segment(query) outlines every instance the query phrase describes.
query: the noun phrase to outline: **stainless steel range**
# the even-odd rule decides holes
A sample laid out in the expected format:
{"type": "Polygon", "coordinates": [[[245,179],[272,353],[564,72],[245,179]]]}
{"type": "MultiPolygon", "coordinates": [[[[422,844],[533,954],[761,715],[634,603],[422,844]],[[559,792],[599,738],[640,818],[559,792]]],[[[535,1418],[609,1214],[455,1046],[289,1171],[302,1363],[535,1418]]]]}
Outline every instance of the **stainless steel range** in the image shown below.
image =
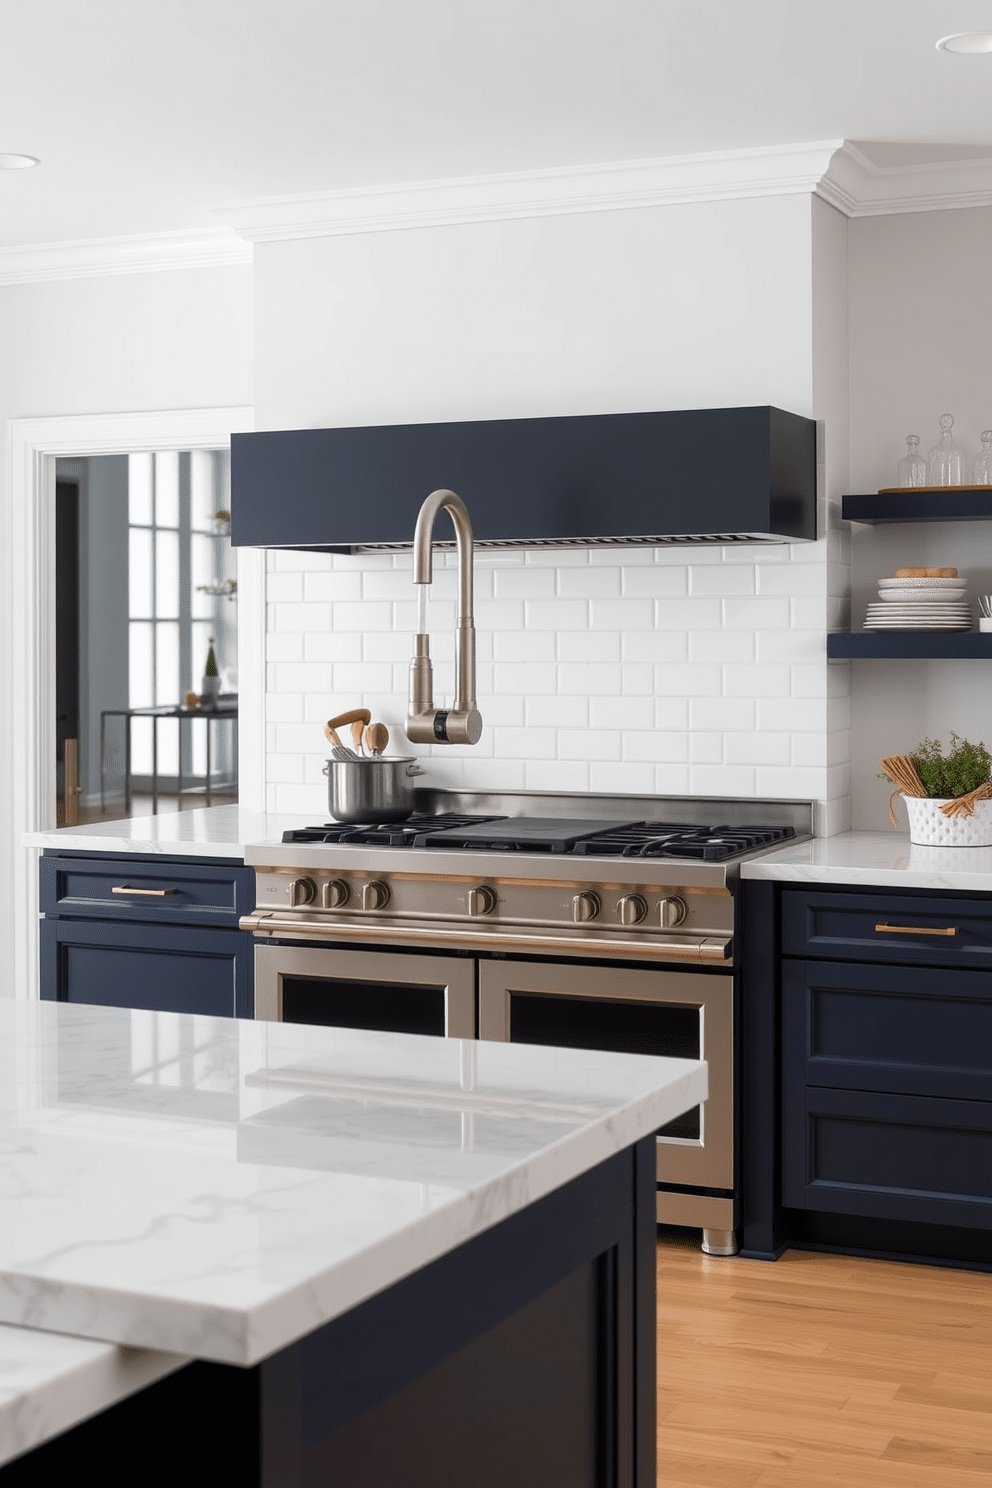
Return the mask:
{"type": "Polygon", "coordinates": [[[366,827],[327,823],[248,850],[257,878],[256,912],[240,922],[255,935],[256,1017],[291,1021],[705,1058],[711,1070],[708,1102],[658,1133],[658,1221],[702,1228],[705,1251],[733,1254],[737,1219],[735,1019],[739,1016],[739,960],[735,905],[740,860],[813,833],[810,803],[420,790],[409,821],[366,827]]]}

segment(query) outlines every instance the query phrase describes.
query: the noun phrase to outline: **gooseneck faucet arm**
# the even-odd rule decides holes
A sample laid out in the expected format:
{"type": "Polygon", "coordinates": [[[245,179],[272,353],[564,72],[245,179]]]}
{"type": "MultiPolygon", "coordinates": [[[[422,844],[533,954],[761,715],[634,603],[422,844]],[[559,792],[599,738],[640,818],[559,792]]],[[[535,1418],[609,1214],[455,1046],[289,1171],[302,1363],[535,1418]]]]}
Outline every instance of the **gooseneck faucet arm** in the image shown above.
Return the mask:
{"type": "Polygon", "coordinates": [[[476,744],[482,734],[482,719],[476,705],[475,690],[476,665],[473,608],[473,531],[467,509],[461,498],[451,490],[438,489],[425,499],[417,519],[413,548],[413,581],[419,588],[418,632],[415,638],[415,653],[411,663],[409,705],[406,732],[411,741],[423,743],[476,744]],[[426,591],[432,580],[433,531],[437,515],[443,510],[449,511],[456,537],[459,594],[456,639],[456,694],[452,710],[436,710],[433,700],[433,682],[426,622],[426,591]]]}

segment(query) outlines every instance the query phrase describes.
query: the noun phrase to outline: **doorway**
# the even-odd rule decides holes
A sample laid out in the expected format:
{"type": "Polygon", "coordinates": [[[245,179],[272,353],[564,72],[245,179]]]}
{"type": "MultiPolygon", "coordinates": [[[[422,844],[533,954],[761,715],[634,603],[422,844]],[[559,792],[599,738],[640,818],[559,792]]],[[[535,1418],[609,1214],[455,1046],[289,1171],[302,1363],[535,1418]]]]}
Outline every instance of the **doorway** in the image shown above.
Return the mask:
{"type": "Polygon", "coordinates": [[[237,800],[237,584],[235,558],[230,542],[230,466],[228,450],[163,451],[56,460],[56,591],[57,779],[60,825],[109,820],[237,800]]]}

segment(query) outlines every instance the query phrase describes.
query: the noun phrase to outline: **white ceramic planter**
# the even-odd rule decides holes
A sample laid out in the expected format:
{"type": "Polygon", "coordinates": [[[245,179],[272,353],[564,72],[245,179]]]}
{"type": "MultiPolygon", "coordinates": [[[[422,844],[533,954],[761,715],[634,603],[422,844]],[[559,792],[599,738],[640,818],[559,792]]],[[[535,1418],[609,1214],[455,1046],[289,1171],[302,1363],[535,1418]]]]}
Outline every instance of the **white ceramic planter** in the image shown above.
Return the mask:
{"type": "Polygon", "coordinates": [[[909,822],[911,844],[944,847],[976,847],[992,845],[992,798],[975,802],[973,815],[945,816],[940,808],[947,800],[904,796],[909,822]]]}

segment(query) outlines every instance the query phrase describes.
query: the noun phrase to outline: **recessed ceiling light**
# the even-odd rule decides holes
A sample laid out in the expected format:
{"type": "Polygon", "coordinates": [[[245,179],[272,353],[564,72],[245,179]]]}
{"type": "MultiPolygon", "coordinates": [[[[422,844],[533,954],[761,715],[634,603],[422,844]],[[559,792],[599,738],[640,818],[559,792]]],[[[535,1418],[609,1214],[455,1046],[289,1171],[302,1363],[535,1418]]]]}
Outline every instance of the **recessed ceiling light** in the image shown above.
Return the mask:
{"type": "Polygon", "coordinates": [[[14,170],[30,168],[40,164],[40,159],[29,155],[14,153],[0,153],[0,169],[14,170]]]}
{"type": "Polygon", "coordinates": [[[964,54],[973,54],[992,53],[992,32],[976,32],[955,34],[942,38],[936,43],[937,49],[964,54]]]}

